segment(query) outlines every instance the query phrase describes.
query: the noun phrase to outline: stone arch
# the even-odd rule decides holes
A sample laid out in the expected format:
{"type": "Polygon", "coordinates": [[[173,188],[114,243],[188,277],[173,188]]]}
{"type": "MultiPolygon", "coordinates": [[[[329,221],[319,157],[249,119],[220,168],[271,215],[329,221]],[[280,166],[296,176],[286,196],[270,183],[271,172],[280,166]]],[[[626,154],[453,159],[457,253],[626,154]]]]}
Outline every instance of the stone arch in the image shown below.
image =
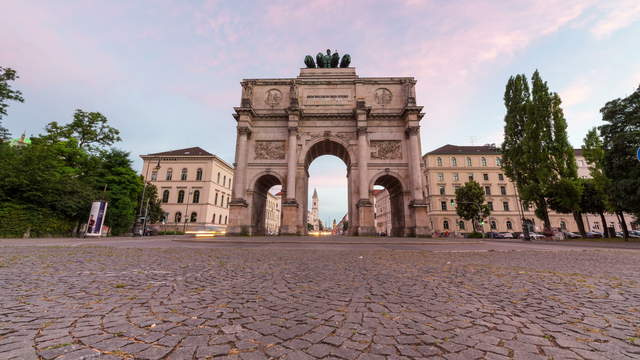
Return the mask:
{"type": "Polygon", "coordinates": [[[402,181],[402,177],[397,174],[393,174],[389,171],[383,171],[383,173],[373,178],[371,188],[376,185],[384,187],[389,192],[391,232],[390,236],[406,236],[405,208],[405,187],[402,181]]]}
{"type": "Polygon", "coordinates": [[[343,140],[336,137],[329,136],[316,139],[307,144],[306,149],[301,152],[299,161],[304,163],[305,170],[307,170],[312,161],[319,156],[328,155],[333,155],[341,159],[346,165],[348,169],[350,168],[352,159],[355,159],[355,155],[351,151],[347,142],[346,144],[343,140]]]}
{"type": "Polygon", "coordinates": [[[285,182],[285,177],[281,174],[279,172],[272,170],[268,169],[260,172],[254,176],[253,177],[249,183],[248,188],[249,190],[254,191],[254,188],[258,180],[263,176],[267,175],[271,175],[275,177],[281,183],[279,184],[284,186],[285,182]]]}
{"type": "Polygon", "coordinates": [[[250,235],[266,235],[266,217],[267,193],[274,185],[283,185],[282,179],[276,173],[269,171],[264,171],[256,176],[252,182],[251,189],[252,196],[251,209],[251,224],[250,235]]]}

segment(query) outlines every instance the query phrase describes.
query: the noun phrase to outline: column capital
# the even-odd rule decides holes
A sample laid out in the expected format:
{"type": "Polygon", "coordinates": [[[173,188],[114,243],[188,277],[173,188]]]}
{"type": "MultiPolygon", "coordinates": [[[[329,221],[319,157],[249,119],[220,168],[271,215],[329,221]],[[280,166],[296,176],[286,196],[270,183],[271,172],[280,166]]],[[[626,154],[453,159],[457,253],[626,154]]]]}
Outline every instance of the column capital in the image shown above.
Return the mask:
{"type": "Polygon", "coordinates": [[[419,134],[420,126],[408,126],[405,131],[407,135],[417,135],[419,134]]]}
{"type": "Polygon", "coordinates": [[[296,127],[291,126],[289,127],[288,128],[288,132],[290,135],[293,134],[297,134],[298,130],[298,128],[296,127]]]}
{"type": "Polygon", "coordinates": [[[248,127],[238,127],[237,130],[239,135],[250,135],[251,133],[251,129],[248,127]]]}
{"type": "Polygon", "coordinates": [[[365,126],[359,126],[361,127],[357,127],[356,131],[358,136],[362,135],[366,136],[367,134],[367,127],[365,126]]]}

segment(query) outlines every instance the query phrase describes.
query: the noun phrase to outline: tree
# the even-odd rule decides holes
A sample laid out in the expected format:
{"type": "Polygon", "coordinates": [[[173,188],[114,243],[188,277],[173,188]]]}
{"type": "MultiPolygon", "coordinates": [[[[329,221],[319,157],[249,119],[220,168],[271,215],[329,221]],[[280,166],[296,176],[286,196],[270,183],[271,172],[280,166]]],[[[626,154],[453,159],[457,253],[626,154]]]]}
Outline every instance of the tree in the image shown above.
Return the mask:
{"type": "Polygon", "coordinates": [[[583,179],[575,178],[562,178],[550,187],[547,194],[548,198],[549,207],[554,210],[560,213],[571,213],[578,226],[579,231],[582,236],[586,238],[586,233],[582,216],[581,202],[583,193],[583,179]]]}
{"type": "MultiPolygon", "coordinates": [[[[147,214],[149,218],[147,222],[154,223],[159,222],[164,213],[161,207],[161,201],[158,196],[158,192],[156,186],[147,182],[144,194],[145,194],[142,203],[146,207],[148,203],[148,212],[147,214]]],[[[144,180],[141,176],[141,181],[145,181],[144,180]]],[[[143,211],[144,214],[144,208],[143,211]]]]}
{"type": "Polygon", "coordinates": [[[484,204],[485,200],[485,196],[484,191],[480,185],[480,184],[472,180],[456,190],[456,201],[457,205],[456,210],[457,215],[466,220],[472,220],[474,232],[476,231],[478,222],[479,223],[484,221],[482,220],[490,215],[490,210],[488,205],[484,204]]]}
{"type": "Polygon", "coordinates": [[[624,217],[624,212],[631,212],[639,216],[640,212],[640,163],[635,157],[636,152],[640,145],[640,86],[631,95],[625,98],[620,98],[607,102],[600,111],[606,124],[599,127],[602,138],[604,151],[603,164],[604,175],[612,182],[609,189],[610,201],[620,220],[625,239],[628,239],[628,231],[624,217]]]}
{"type": "Polygon", "coordinates": [[[99,112],[86,112],[77,108],[74,114],[73,121],[65,125],[60,125],[55,121],[48,124],[45,129],[47,133],[46,137],[53,142],[75,139],[78,147],[82,148],[89,152],[95,152],[103,148],[108,147],[121,140],[119,136],[119,130],[107,125],[107,118],[99,112]]]}
{"type": "Polygon", "coordinates": [[[0,143],[6,142],[10,140],[11,136],[11,135],[8,129],[3,126],[2,127],[2,123],[0,120],[0,143]]]}
{"type": "Polygon", "coordinates": [[[582,147],[583,155],[588,163],[591,179],[585,183],[582,205],[583,211],[591,213],[596,213],[600,215],[604,230],[604,237],[614,237],[616,234],[609,234],[604,213],[608,211],[613,211],[608,192],[611,185],[611,180],[604,174],[604,150],[602,141],[598,133],[597,128],[593,128],[585,136],[582,147]]]}
{"type": "Polygon", "coordinates": [[[567,126],[561,106],[561,98],[555,93],[551,92],[536,70],[532,76],[530,92],[528,81],[524,74],[513,76],[507,82],[504,99],[506,109],[505,120],[505,139],[502,145],[502,166],[507,176],[516,183],[521,198],[525,205],[533,203],[536,208],[536,215],[544,221],[545,231],[551,231],[548,206],[549,196],[558,193],[550,190],[561,178],[574,179],[578,177],[573,150],[568,141],[566,130],[567,126]]]}
{"type": "Polygon", "coordinates": [[[20,102],[25,102],[21,92],[17,90],[13,90],[10,85],[8,81],[15,81],[18,77],[16,71],[10,68],[0,67],[0,118],[1,120],[3,115],[7,115],[7,109],[8,107],[7,100],[17,101],[20,102]]]}

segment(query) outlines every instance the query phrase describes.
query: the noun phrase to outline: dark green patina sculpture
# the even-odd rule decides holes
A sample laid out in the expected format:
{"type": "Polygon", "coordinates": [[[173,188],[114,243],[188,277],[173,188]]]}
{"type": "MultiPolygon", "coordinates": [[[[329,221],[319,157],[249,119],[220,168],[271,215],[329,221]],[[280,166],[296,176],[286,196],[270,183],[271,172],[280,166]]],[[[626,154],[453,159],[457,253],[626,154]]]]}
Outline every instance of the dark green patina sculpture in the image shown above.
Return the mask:
{"type": "Polygon", "coordinates": [[[327,49],[326,54],[319,52],[316,56],[315,63],[313,57],[309,55],[305,56],[304,62],[307,68],[335,68],[339,67],[344,68],[349,67],[351,59],[349,54],[345,54],[341,60],[337,50],[332,54],[330,50],[331,49],[327,49]]]}

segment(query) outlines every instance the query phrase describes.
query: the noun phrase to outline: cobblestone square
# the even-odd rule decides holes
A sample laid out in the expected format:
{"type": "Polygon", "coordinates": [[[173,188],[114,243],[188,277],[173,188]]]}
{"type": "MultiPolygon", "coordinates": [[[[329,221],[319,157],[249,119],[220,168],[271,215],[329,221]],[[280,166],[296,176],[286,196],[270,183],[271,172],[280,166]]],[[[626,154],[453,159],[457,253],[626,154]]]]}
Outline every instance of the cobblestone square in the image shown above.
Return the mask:
{"type": "Polygon", "coordinates": [[[640,359],[640,252],[636,250],[588,250],[452,252],[370,249],[173,248],[135,248],[84,246],[0,247],[0,359],[181,359],[224,358],[249,360],[270,359],[345,359],[640,359]]]}

